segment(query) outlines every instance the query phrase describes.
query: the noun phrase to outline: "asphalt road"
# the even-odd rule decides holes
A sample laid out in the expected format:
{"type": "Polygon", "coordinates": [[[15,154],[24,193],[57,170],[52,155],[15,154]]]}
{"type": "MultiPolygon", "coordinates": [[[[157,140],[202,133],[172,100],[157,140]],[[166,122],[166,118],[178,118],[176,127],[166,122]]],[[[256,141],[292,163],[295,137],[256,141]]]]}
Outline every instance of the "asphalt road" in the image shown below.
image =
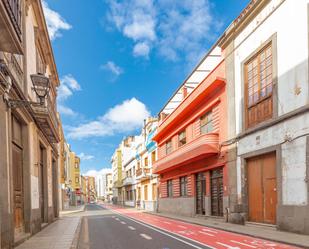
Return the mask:
{"type": "Polygon", "coordinates": [[[156,228],[124,216],[117,214],[98,205],[92,204],[86,206],[84,217],[82,219],[80,235],[78,245],[78,249],[129,249],[133,248],[140,249],[187,249],[194,248],[201,249],[210,248],[195,242],[156,228]]]}
{"type": "Polygon", "coordinates": [[[133,209],[129,209],[108,204],[101,204],[99,205],[91,204],[86,206],[85,211],[81,214],[82,218],[78,247],[78,249],[175,249],[192,249],[190,248],[202,249],[208,248],[217,249],[295,249],[295,247],[252,237],[240,234],[228,232],[221,230],[189,223],[143,212],[133,209]]]}

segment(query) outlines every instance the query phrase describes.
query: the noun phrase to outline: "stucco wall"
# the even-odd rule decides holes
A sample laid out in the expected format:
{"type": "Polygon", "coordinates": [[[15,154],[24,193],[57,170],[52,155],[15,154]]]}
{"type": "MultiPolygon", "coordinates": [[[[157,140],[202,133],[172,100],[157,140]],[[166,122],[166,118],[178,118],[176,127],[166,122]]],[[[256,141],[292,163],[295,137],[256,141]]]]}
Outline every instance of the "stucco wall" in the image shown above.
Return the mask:
{"type": "Polygon", "coordinates": [[[190,216],[194,216],[195,214],[195,209],[194,198],[159,198],[158,203],[158,211],[161,212],[176,214],[181,215],[190,216]]]}
{"type": "Polygon", "coordinates": [[[263,9],[239,35],[234,41],[235,51],[235,77],[236,121],[236,130],[239,134],[243,129],[243,94],[244,90],[243,77],[243,67],[242,63],[265,42],[275,34],[277,38],[277,43],[272,45],[276,46],[277,54],[277,63],[278,85],[278,116],[279,116],[298,108],[308,103],[308,33],[307,6],[308,0],[298,0],[296,5],[294,0],[273,0],[263,9]]]}
{"type": "MultiPolygon", "coordinates": [[[[235,82],[240,82],[235,86],[236,106],[236,129],[239,134],[243,129],[243,111],[242,111],[244,91],[242,82],[243,76],[243,62],[262,44],[275,34],[276,40],[277,58],[275,58],[277,66],[278,82],[277,86],[278,98],[278,117],[303,106],[308,103],[308,37],[307,6],[308,0],[301,0],[296,3],[290,0],[283,1],[279,0],[272,0],[261,12],[240,34],[235,40],[235,82]],[[279,8],[272,13],[271,12],[277,7],[279,8]],[[268,19],[264,19],[269,15],[268,19]],[[257,26],[262,22],[261,26],[257,26]]],[[[305,159],[305,146],[301,148],[302,141],[296,141],[292,143],[287,143],[282,146],[282,184],[283,188],[282,197],[283,204],[290,205],[302,205],[307,204],[307,183],[304,181],[306,168],[305,159]],[[294,158],[297,152],[298,158],[294,158]]],[[[304,116],[295,118],[245,137],[238,142],[238,156],[282,143],[288,137],[293,138],[309,132],[309,121],[308,116],[304,116]]],[[[238,160],[238,169],[241,162],[242,161],[238,160]]]]}

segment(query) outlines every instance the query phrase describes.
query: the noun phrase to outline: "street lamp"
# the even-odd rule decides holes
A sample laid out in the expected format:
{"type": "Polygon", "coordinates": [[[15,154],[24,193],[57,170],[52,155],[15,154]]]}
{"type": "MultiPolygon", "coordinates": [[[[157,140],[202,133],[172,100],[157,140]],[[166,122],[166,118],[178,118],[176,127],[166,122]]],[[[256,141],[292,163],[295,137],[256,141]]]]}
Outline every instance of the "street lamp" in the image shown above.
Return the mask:
{"type": "Polygon", "coordinates": [[[24,100],[14,100],[9,98],[9,94],[12,86],[11,79],[7,80],[7,85],[3,98],[10,108],[16,108],[24,106],[32,106],[30,105],[39,106],[37,105],[42,106],[45,104],[45,99],[49,92],[50,88],[50,82],[49,78],[42,74],[39,73],[37,74],[30,75],[31,80],[33,85],[33,90],[35,91],[36,95],[39,99],[39,102],[35,102],[24,100]]]}
{"type": "Polygon", "coordinates": [[[50,81],[48,77],[46,77],[42,74],[32,74],[34,75],[30,75],[34,88],[34,90],[36,94],[40,100],[40,105],[44,105],[45,101],[45,97],[48,95],[50,88],[50,81]]]}

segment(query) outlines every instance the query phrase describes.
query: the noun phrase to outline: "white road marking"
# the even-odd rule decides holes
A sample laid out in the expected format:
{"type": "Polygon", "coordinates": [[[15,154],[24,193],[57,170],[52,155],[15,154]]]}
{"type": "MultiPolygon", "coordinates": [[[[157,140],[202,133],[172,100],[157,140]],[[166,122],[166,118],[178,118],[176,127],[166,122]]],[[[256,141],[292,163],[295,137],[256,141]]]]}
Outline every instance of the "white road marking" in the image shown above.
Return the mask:
{"type": "Polygon", "coordinates": [[[213,237],[215,236],[212,234],[201,231],[199,231],[199,233],[213,237]]]}
{"type": "Polygon", "coordinates": [[[124,215],[121,213],[112,209],[108,209],[112,212],[116,213],[121,216],[138,224],[142,225],[155,231],[165,235],[179,241],[192,247],[198,249],[203,249],[203,248],[196,245],[190,243],[182,239],[178,238],[178,237],[181,237],[189,241],[191,241],[197,244],[199,244],[203,246],[206,246],[211,249],[217,249],[214,247],[210,247],[212,246],[194,240],[167,230],[154,225],[147,225],[146,223],[140,222],[134,219],[124,215]],[[173,234],[177,236],[179,236],[177,237],[176,237],[170,234],[173,234]]]}
{"type": "Polygon", "coordinates": [[[180,228],[187,229],[187,227],[180,225],[177,226],[180,228]]]}
{"type": "Polygon", "coordinates": [[[244,243],[233,240],[230,240],[231,242],[245,246],[252,248],[257,248],[257,247],[244,243]]]}
{"type": "Polygon", "coordinates": [[[130,226],[127,227],[131,230],[136,230],[134,227],[130,226]]]}
{"type": "Polygon", "coordinates": [[[234,247],[223,243],[217,242],[216,243],[225,247],[229,249],[242,249],[238,247],[234,247]]]}
{"type": "Polygon", "coordinates": [[[121,224],[126,224],[126,222],[121,221],[121,224]]]}
{"type": "Polygon", "coordinates": [[[218,232],[213,230],[207,229],[201,229],[204,231],[213,233],[217,234],[218,232]]]}
{"type": "Polygon", "coordinates": [[[148,235],[144,234],[140,234],[141,238],[142,236],[143,238],[149,240],[153,240],[151,239],[153,238],[148,235]]]}

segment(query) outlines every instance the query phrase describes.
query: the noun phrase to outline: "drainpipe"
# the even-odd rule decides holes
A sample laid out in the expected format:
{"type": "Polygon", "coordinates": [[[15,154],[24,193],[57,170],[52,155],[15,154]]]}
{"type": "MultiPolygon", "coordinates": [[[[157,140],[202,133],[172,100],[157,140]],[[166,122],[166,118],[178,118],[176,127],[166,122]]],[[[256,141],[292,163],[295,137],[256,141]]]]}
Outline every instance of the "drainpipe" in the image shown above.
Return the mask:
{"type": "Polygon", "coordinates": [[[229,213],[230,211],[228,207],[226,207],[226,214],[225,221],[228,222],[229,222],[229,213]]]}

